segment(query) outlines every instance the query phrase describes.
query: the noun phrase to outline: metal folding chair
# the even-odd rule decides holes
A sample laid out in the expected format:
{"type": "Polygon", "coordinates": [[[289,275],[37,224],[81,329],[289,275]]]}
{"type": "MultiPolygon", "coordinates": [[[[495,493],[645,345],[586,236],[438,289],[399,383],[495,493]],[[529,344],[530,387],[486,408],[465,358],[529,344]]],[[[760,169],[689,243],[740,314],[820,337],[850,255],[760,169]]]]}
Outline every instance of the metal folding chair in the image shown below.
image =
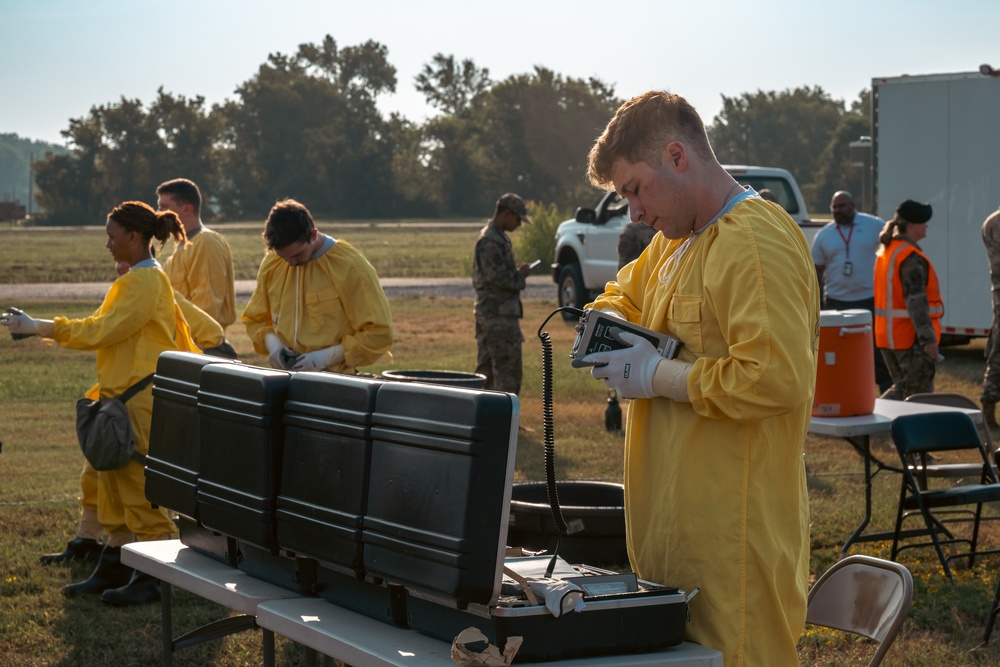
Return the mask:
{"type": "Polygon", "coordinates": [[[878,642],[878,647],[868,667],[879,665],[895,638],[907,614],[911,602],[913,587],[911,575],[907,568],[897,563],[863,555],[853,555],[838,561],[817,580],[808,594],[807,623],[858,634],[878,642]]]}
{"type": "MultiPolygon", "coordinates": [[[[929,463],[924,455],[910,464],[922,467],[918,472],[918,479],[926,489],[928,478],[946,478],[955,479],[979,477],[981,470],[981,464],[978,460],[964,463],[943,463],[939,464],[929,463]]],[[[942,393],[920,393],[909,396],[905,400],[909,402],[913,402],[976,410],[980,410],[980,406],[973,400],[961,394],[941,392],[942,393]]],[[[1000,449],[994,446],[989,426],[985,424],[985,419],[981,419],[977,424],[977,428],[983,443],[991,455],[995,473],[1000,465],[1000,449]]]]}
{"type": "Polygon", "coordinates": [[[947,575],[953,581],[949,561],[956,558],[968,558],[971,567],[977,554],[998,553],[997,549],[976,551],[983,503],[1000,501],[1000,486],[989,456],[973,421],[967,414],[958,411],[899,416],[893,420],[890,430],[903,466],[903,473],[891,554],[892,561],[902,549],[933,545],[947,575]],[[910,465],[912,461],[933,454],[960,451],[977,452],[980,470],[979,483],[953,486],[939,489],[928,489],[918,477],[920,473],[919,466],[910,465]],[[968,538],[954,536],[931,510],[958,507],[972,507],[972,535],[968,538]],[[929,535],[930,541],[901,544],[903,519],[916,510],[922,516],[927,531],[917,531],[918,536],[929,535]],[[969,551],[945,556],[943,544],[969,543],[969,551]]]}

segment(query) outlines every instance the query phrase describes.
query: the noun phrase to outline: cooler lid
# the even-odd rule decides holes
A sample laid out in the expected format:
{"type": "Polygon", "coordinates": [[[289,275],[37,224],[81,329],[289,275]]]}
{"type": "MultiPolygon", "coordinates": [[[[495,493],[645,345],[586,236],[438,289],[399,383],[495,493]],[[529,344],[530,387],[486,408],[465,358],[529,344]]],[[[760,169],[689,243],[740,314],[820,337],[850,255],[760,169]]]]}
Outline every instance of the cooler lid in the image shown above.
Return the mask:
{"type": "Polygon", "coordinates": [[[820,327],[859,326],[869,325],[873,322],[871,312],[865,309],[850,309],[846,310],[822,310],[820,313],[820,327]]]}

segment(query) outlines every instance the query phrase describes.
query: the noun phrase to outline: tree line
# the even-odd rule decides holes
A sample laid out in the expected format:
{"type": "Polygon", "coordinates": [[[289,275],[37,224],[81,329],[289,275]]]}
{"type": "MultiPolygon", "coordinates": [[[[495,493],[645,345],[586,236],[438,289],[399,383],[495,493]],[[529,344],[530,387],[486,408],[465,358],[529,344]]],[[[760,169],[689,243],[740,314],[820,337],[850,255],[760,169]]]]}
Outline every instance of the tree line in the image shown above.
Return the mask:
{"type": "MultiPolygon", "coordinates": [[[[599,194],[586,181],[586,153],[622,101],[607,82],[563,76],[543,67],[497,81],[472,61],[437,53],[413,82],[438,114],[419,125],[395,113],[384,116],[376,107],[377,96],[395,92],[398,82],[386,47],[373,41],[341,49],[329,34],[320,44],[301,44],[293,55],[271,53],[255,74],[235,89],[235,98],[209,107],[202,96],[188,98],[159,89],[152,103],[127,98],[93,107],[85,117],[72,119],[63,134],[70,152],[47,155],[34,164],[36,201],[53,224],[93,223],[123,199],[151,200],[156,184],[179,175],[199,182],[207,199],[206,219],[261,220],[277,198],[299,198],[320,218],[487,217],[498,194],[509,190],[565,210],[593,204],[599,194]]],[[[789,169],[802,184],[810,208],[824,210],[834,189],[860,188],[860,171],[850,166],[845,143],[867,133],[866,92],[849,108],[817,87],[723,97],[724,109],[707,127],[721,162],[779,166],[789,169]]]]}

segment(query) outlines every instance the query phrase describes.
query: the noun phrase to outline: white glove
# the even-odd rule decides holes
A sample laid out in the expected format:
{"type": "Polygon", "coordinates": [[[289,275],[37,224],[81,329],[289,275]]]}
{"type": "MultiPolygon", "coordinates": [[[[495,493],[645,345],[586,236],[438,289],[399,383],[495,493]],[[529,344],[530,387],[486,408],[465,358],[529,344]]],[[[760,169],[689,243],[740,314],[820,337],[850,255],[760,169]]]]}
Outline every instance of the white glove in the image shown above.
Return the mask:
{"type": "Polygon", "coordinates": [[[656,395],[669,398],[678,402],[691,402],[688,390],[687,380],[691,370],[692,364],[674,359],[665,359],[657,366],[653,379],[653,389],[656,395]]]}
{"type": "Polygon", "coordinates": [[[652,344],[646,338],[627,332],[622,332],[618,338],[624,343],[629,343],[631,347],[609,351],[592,353],[583,358],[582,362],[596,364],[590,373],[595,378],[604,380],[607,387],[614,389],[624,398],[651,398],[655,396],[653,388],[653,378],[657,367],[664,359],[652,344]]]}
{"type": "Polygon", "coordinates": [[[297,358],[291,370],[296,371],[320,371],[344,361],[344,350],[343,345],[338,344],[333,346],[305,353],[297,358]]]}
{"type": "Polygon", "coordinates": [[[0,325],[8,327],[12,336],[17,339],[33,335],[47,336],[52,334],[54,327],[53,321],[32,318],[21,310],[13,307],[8,307],[0,316],[0,325]]]}
{"type": "Polygon", "coordinates": [[[269,363],[272,368],[280,370],[288,370],[292,365],[296,359],[297,355],[293,351],[283,344],[280,338],[275,333],[268,333],[265,337],[265,345],[269,352],[269,363]]]}

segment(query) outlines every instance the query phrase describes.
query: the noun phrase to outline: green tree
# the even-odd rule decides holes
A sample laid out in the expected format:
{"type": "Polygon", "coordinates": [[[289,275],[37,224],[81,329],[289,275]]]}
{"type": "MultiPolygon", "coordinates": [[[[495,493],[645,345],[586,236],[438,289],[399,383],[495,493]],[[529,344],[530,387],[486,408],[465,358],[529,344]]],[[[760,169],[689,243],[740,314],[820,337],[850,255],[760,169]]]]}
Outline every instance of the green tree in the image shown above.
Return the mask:
{"type": "Polygon", "coordinates": [[[429,104],[441,110],[444,114],[462,116],[468,112],[474,100],[485,93],[492,84],[489,75],[489,70],[485,68],[477,68],[472,60],[468,59],[456,64],[454,56],[437,53],[433,58],[433,65],[425,64],[420,74],[415,77],[416,89],[424,94],[429,104]]]}
{"type": "Polygon", "coordinates": [[[415,88],[424,95],[430,105],[441,110],[443,114],[427,121],[423,127],[422,162],[428,172],[430,199],[436,203],[440,212],[447,215],[483,215],[483,198],[479,196],[483,188],[481,174],[474,157],[475,144],[474,137],[480,130],[470,119],[475,109],[480,106],[492,83],[487,69],[478,69],[470,59],[457,64],[454,57],[438,53],[433,58],[433,64],[425,64],[422,71],[415,79],[415,88]]]}
{"type": "Polygon", "coordinates": [[[613,88],[596,79],[587,80],[564,77],[537,65],[533,73],[512,76],[494,86],[474,114],[473,122],[481,130],[476,136],[476,155],[484,171],[483,183],[493,197],[492,191],[516,190],[535,200],[555,203],[567,209],[594,198],[594,189],[586,180],[587,153],[622,101],[615,97],[613,88]]]}
{"type": "Polygon", "coordinates": [[[195,179],[208,193],[213,191],[219,181],[215,152],[223,126],[216,117],[205,111],[203,97],[190,100],[180,96],[176,97],[160,89],[156,100],[147,109],[140,100],[122,98],[116,103],[94,106],[86,117],[70,120],[69,128],[63,132],[70,149],[70,155],[54,155],[37,164],[35,171],[39,203],[58,219],[91,223],[102,218],[112,207],[125,200],[152,201],[156,185],[169,178],[183,176],[195,179]]]}
{"type": "Polygon", "coordinates": [[[828,212],[828,203],[834,192],[844,190],[851,192],[860,209],[867,189],[871,187],[870,180],[865,180],[864,167],[858,165],[850,150],[850,143],[858,140],[863,136],[871,136],[871,92],[869,88],[859,92],[859,98],[853,102],[850,110],[844,113],[819,158],[815,182],[818,197],[822,200],[825,194],[827,206],[816,210],[828,212]]]}
{"type": "MultiPolygon", "coordinates": [[[[613,88],[595,79],[585,80],[564,77],[542,67],[536,67],[533,73],[512,76],[485,89],[480,86],[473,89],[467,83],[470,79],[483,83],[483,78],[453,76],[453,59],[438,56],[435,61],[436,68],[425,67],[425,76],[418,79],[429,102],[445,108],[461,108],[458,113],[433,119],[427,123],[427,135],[432,139],[430,167],[436,174],[442,205],[453,214],[472,214],[490,210],[497,196],[506,191],[515,191],[528,198],[570,208],[593,198],[593,189],[585,180],[586,153],[622,101],[615,98],[613,88]]],[[[467,60],[462,72],[477,71],[467,60]]]]}
{"type": "Polygon", "coordinates": [[[759,91],[734,97],[722,96],[723,108],[707,130],[717,156],[722,163],[776,166],[788,169],[798,180],[810,209],[819,209],[822,198],[817,191],[816,178],[819,167],[819,157],[828,144],[844,113],[844,102],[832,99],[821,87],[801,87],[782,91],[759,91]]]}
{"type": "Polygon", "coordinates": [[[391,129],[374,104],[378,94],[395,91],[395,68],[388,63],[386,48],[371,41],[356,47],[339,48],[328,34],[320,45],[302,44],[295,55],[271,54],[255,76],[237,88],[238,102],[227,104],[222,111],[227,121],[225,169],[232,182],[226,197],[230,215],[261,218],[277,198],[288,196],[299,198],[316,214],[358,217],[371,217],[388,214],[393,206],[391,129]]]}
{"type": "Polygon", "coordinates": [[[157,135],[162,141],[163,150],[159,162],[153,170],[155,184],[174,178],[188,178],[198,183],[207,201],[201,215],[206,221],[213,218],[212,202],[216,201],[225,181],[220,172],[220,161],[225,129],[225,119],[219,109],[206,109],[204,97],[198,96],[190,99],[165,93],[161,87],[148,111],[149,120],[157,135]]]}

